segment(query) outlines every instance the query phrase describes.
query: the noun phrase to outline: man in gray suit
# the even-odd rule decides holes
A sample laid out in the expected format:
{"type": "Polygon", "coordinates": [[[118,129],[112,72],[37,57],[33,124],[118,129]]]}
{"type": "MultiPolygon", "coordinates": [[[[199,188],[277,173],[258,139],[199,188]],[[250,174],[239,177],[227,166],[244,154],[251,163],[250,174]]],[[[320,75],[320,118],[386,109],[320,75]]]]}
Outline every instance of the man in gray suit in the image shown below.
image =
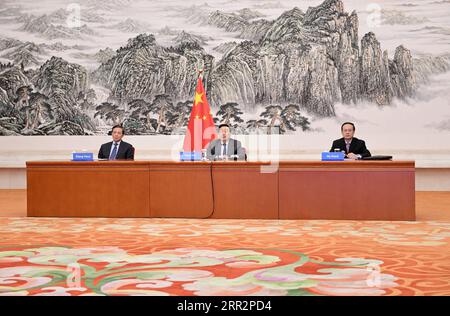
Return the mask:
{"type": "Polygon", "coordinates": [[[219,138],[211,141],[207,148],[206,155],[209,160],[221,160],[224,158],[227,160],[246,160],[246,154],[244,149],[241,145],[240,141],[231,138],[230,127],[228,124],[219,124],[219,138]]]}

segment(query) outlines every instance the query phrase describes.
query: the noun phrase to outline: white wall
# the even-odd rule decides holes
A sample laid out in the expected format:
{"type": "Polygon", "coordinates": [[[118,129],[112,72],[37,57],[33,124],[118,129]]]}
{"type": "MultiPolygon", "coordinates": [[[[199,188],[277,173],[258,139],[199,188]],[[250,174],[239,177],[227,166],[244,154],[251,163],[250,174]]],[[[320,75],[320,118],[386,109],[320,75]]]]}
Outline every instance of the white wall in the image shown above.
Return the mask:
{"type": "MultiPolygon", "coordinates": [[[[26,188],[26,181],[25,162],[35,160],[70,160],[72,151],[84,149],[96,153],[101,144],[110,141],[110,136],[30,136],[26,137],[2,136],[0,142],[0,189],[21,189],[26,188]]],[[[253,136],[244,135],[236,136],[248,150],[249,160],[253,161],[264,160],[320,160],[320,152],[328,150],[333,139],[325,136],[303,134],[299,136],[277,136],[267,137],[267,135],[253,136]],[[267,146],[270,139],[272,146],[267,146]]],[[[388,154],[393,155],[395,160],[416,160],[416,191],[450,191],[450,149],[419,149],[385,148],[374,141],[367,145],[373,154],[388,154]]],[[[183,136],[127,136],[123,139],[133,144],[136,148],[136,160],[177,160],[178,154],[182,146],[183,136]]]]}
{"type": "MultiPolygon", "coordinates": [[[[29,160],[70,160],[72,151],[85,150],[92,152],[96,155],[101,144],[111,140],[111,136],[0,136],[0,168],[18,168],[25,167],[25,162],[29,160]]],[[[329,150],[333,140],[341,136],[318,133],[303,133],[299,135],[268,136],[264,135],[240,135],[235,137],[242,141],[243,146],[247,148],[249,160],[253,161],[268,160],[319,160],[321,152],[329,150]]],[[[392,145],[386,146],[382,140],[386,138],[382,136],[378,138],[365,138],[367,146],[373,155],[380,154],[392,155],[395,160],[416,160],[416,167],[423,168],[450,168],[450,142],[441,146],[433,146],[428,148],[421,146],[417,148],[411,145],[411,141],[399,142],[406,146],[392,145]]],[[[136,149],[136,160],[177,160],[179,152],[182,148],[184,135],[176,135],[172,136],[125,136],[123,140],[133,144],[136,149]]]]}

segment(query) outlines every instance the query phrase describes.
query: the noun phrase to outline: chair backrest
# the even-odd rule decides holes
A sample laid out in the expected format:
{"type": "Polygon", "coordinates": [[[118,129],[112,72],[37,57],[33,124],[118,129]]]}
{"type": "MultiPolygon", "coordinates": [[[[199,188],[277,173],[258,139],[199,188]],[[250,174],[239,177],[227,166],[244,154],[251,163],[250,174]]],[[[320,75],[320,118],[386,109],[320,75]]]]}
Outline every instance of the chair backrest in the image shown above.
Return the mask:
{"type": "Polygon", "coordinates": [[[242,147],[242,149],[244,152],[245,161],[247,161],[247,152],[245,147],[242,147]]]}

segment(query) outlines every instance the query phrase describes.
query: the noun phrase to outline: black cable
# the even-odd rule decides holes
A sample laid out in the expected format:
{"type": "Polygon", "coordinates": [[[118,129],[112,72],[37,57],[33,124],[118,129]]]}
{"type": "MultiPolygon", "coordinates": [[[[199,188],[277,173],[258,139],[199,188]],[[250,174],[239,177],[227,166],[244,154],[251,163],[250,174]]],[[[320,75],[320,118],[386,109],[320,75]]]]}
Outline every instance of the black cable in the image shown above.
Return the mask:
{"type": "Polygon", "coordinates": [[[203,218],[203,219],[207,219],[213,216],[215,212],[215,192],[214,187],[213,170],[213,164],[214,163],[210,162],[210,178],[212,193],[212,210],[208,216],[203,218]]]}

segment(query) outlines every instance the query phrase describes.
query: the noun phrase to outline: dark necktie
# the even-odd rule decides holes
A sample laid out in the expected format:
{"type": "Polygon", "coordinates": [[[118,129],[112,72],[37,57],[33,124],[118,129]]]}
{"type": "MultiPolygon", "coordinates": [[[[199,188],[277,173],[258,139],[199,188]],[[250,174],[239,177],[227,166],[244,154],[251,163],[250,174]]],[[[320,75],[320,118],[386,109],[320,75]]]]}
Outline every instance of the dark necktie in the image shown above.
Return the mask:
{"type": "Polygon", "coordinates": [[[346,143],[346,147],[347,153],[349,153],[350,145],[350,143],[346,143]]]}
{"type": "Polygon", "coordinates": [[[114,147],[110,155],[109,160],[115,160],[116,158],[117,153],[117,149],[118,143],[114,143],[114,147]]]}
{"type": "Polygon", "coordinates": [[[224,143],[223,146],[223,150],[222,154],[223,156],[227,155],[227,150],[226,143],[224,143]]]}

